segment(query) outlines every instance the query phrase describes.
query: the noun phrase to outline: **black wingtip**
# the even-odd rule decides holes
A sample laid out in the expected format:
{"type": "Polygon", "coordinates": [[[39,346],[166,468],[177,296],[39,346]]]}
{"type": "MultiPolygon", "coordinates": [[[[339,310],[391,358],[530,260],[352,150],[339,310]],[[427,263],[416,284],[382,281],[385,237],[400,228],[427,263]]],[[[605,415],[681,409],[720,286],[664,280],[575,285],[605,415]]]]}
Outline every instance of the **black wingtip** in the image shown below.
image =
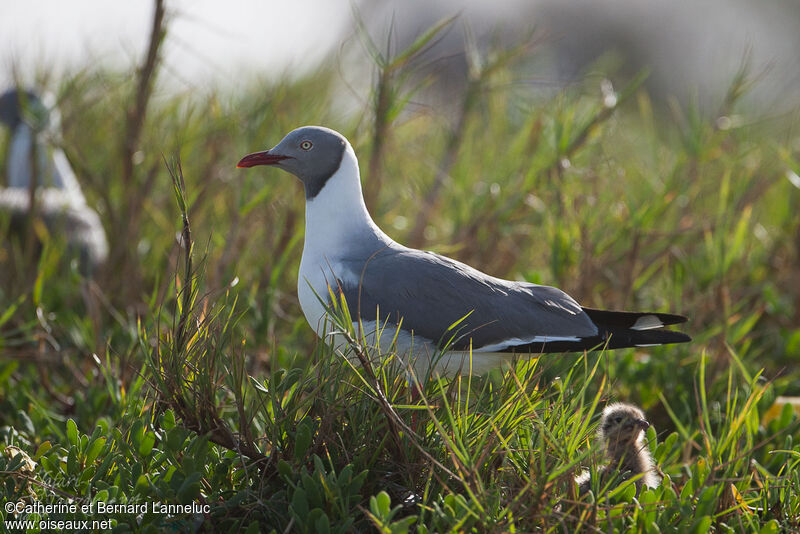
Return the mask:
{"type": "Polygon", "coordinates": [[[664,324],[665,326],[685,323],[689,321],[689,318],[685,316],[676,314],[658,313],[652,313],[649,315],[654,315],[660,319],[664,324]]]}
{"type": "MultiPolygon", "coordinates": [[[[650,328],[659,328],[667,326],[685,323],[689,320],[686,316],[675,314],[655,312],[634,312],[605,310],[583,307],[582,309],[597,326],[609,330],[636,328],[636,323],[649,321],[654,325],[650,328]]],[[[640,328],[643,330],[648,328],[640,328]]]]}
{"type": "Polygon", "coordinates": [[[665,326],[688,322],[688,317],[674,314],[642,312],[623,312],[582,308],[598,328],[600,334],[571,341],[563,340],[548,342],[539,342],[507,347],[503,352],[509,352],[535,354],[561,352],[577,352],[587,350],[607,350],[665,345],[691,342],[693,338],[682,332],[664,329],[665,326]]]}
{"type": "Polygon", "coordinates": [[[682,332],[658,329],[653,330],[612,332],[608,344],[608,348],[612,349],[617,348],[655,346],[672,344],[687,343],[692,340],[690,336],[682,332]]]}

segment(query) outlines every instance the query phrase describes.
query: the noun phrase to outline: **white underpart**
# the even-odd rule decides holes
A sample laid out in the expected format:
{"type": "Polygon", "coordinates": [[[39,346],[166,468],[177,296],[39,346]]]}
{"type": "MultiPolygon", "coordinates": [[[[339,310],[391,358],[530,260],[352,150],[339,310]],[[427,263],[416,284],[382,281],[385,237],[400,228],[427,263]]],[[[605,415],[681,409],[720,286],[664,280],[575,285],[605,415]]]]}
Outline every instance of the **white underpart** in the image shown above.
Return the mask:
{"type": "Polygon", "coordinates": [[[639,317],[630,329],[640,331],[660,328],[664,326],[664,323],[655,315],[644,315],[639,317]]]}
{"type": "Polygon", "coordinates": [[[524,339],[518,338],[510,338],[497,343],[492,344],[473,349],[473,352],[492,352],[521,345],[526,345],[532,343],[545,343],[561,341],[580,341],[581,338],[574,336],[544,336],[539,335],[524,339]]]}
{"type": "Polygon", "coordinates": [[[34,139],[36,138],[36,169],[39,180],[37,185],[46,188],[53,188],[61,190],[69,197],[69,202],[76,206],[85,204],[85,199],[72,169],[64,153],[60,148],[49,146],[43,139],[48,133],[44,132],[35,135],[33,130],[27,125],[23,123],[16,127],[11,142],[7,166],[8,178],[8,184],[10,188],[28,188],[32,182],[33,174],[31,152],[34,146],[34,139]]]}
{"type": "MultiPolygon", "coordinates": [[[[330,287],[336,292],[337,280],[356,286],[360,275],[345,268],[340,260],[343,251],[348,249],[348,242],[373,236],[392,242],[372,220],[364,203],[357,160],[352,148],[348,143],[339,170],[328,179],[325,185],[314,198],[306,201],[306,223],[304,245],[298,280],[298,296],[302,310],[307,321],[317,334],[338,349],[344,351],[346,343],[342,336],[328,334],[335,330],[322,302],[328,302],[330,287]]],[[[463,374],[482,374],[513,360],[508,354],[493,352],[493,346],[484,347],[471,353],[467,351],[454,351],[439,355],[434,342],[389,324],[379,326],[375,321],[365,321],[361,325],[367,345],[377,348],[382,354],[395,353],[406,363],[405,356],[412,354],[414,373],[420,376],[428,372],[433,362],[436,372],[451,375],[459,372],[463,374]]],[[[579,339],[575,337],[548,337],[538,336],[530,341],[519,340],[523,343],[544,339],[548,341],[579,339]]],[[[500,349],[507,341],[497,345],[500,349]]]]}
{"type": "Polygon", "coordinates": [[[336,289],[338,279],[351,284],[358,284],[357,275],[344,268],[340,261],[342,251],[347,249],[348,241],[371,235],[384,235],[368,214],[362,195],[357,159],[352,149],[348,143],[339,170],[330,177],[325,185],[314,198],[306,201],[306,223],[303,253],[298,278],[298,296],[302,310],[308,322],[320,336],[331,328],[325,325],[325,308],[319,300],[328,301],[330,287],[336,289]]]}

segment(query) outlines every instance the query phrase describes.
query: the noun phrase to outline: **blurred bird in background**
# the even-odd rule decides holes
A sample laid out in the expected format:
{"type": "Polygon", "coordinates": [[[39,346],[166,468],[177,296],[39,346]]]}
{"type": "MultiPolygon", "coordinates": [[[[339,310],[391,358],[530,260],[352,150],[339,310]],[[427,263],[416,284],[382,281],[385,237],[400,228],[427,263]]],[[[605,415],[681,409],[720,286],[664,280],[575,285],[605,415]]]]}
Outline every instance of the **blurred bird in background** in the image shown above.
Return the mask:
{"type": "MultiPolygon", "coordinates": [[[[90,277],[108,256],[108,245],[104,229],[96,212],[88,206],[74,173],[63,151],[58,145],[60,130],[60,116],[51,95],[40,95],[30,90],[11,89],[0,95],[0,122],[9,128],[10,134],[5,161],[7,187],[0,187],[0,220],[8,220],[7,230],[11,238],[21,238],[23,244],[35,220],[41,220],[50,235],[64,236],[70,254],[78,256],[80,273],[90,277]]],[[[42,246],[37,234],[36,249],[42,246]]]]}

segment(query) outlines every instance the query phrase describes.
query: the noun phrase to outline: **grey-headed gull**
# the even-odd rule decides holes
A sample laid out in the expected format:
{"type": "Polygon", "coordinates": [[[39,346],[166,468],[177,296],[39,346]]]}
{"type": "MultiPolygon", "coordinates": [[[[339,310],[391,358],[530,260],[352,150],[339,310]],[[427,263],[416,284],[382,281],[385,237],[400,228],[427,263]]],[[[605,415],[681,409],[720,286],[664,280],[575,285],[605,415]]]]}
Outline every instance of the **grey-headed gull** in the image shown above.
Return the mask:
{"type": "Polygon", "coordinates": [[[691,337],[662,327],[687,321],[684,316],[651,312],[622,312],[584,308],[559,288],[493,277],[460,262],[432,252],[408,248],[394,241],[373,222],[363,199],[357,156],[346,138],[334,130],[317,126],[304,126],[289,133],[272,149],[247,155],[236,166],[242,168],[264,165],[275,166],[298,177],[306,190],[305,239],[298,280],[298,297],[306,320],[319,336],[331,331],[325,302],[331,293],[344,295],[355,325],[385,351],[392,350],[401,355],[412,354],[416,370],[424,370],[434,356],[435,369],[447,375],[456,372],[480,374],[518,355],[607,349],[689,342],[691,337]]]}

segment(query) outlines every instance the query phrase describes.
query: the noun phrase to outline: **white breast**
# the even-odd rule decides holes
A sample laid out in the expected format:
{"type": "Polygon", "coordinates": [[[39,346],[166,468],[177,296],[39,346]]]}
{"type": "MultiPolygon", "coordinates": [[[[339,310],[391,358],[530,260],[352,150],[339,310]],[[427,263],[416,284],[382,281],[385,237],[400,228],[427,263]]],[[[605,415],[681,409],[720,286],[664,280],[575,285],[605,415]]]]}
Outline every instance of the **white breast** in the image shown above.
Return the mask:
{"type": "Polygon", "coordinates": [[[325,308],[319,299],[327,302],[329,298],[329,287],[336,289],[337,279],[350,283],[356,276],[343,266],[341,259],[360,241],[382,233],[370,218],[363,200],[357,160],[349,144],[345,151],[340,167],[328,180],[315,197],[306,201],[306,224],[303,254],[298,279],[298,295],[301,307],[310,326],[320,335],[325,329],[324,320],[325,308]]]}
{"type": "Polygon", "coordinates": [[[310,254],[304,249],[298,279],[298,297],[301,308],[308,323],[314,330],[318,336],[322,336],[324,332],[331,330],[331,325],[325,325],[326,309],[322,302],[328,302],[331,289],[335,290],[337,286],[337,272],[342,270],[338,263],[329,263],[323,255],[310,254]]]}
{"type": "MultiPolygon", "coordinates": [[[[298,279],[298,298],[307,322],[325,342],[344,352],[346,342],[341,336],[330,336],[331,331],[338,330],[326,314],[326,305],[332,288],[335,295],[339,280],[352,286],[359,283],[360,271],[356,257],[364,252],[359,245],[371,241],[394,243],[373,222],[363,201],[357,160],[349,144],[339,169],[332,175],[315,197],[306,201],[306,224],[303,254],[298,279]]],[[[404,359],[411,353],[415,359],[414,368],[418,376],[428,372],[432,359],[436,358],[436,370],[444,374],[470,373],[480,374],[508,360],[508,355],[489,352],[478,353],[452,352],[437,358],[435,343],[405,331],[398,331],[395,325],[381,325],[373,321],[365,321],[361,326],[367,345],[380,349],[375,354],[395,354],[404,359]]],[[[362,338],[357,317],[352,317],[357,335],[362,338]]]]}

